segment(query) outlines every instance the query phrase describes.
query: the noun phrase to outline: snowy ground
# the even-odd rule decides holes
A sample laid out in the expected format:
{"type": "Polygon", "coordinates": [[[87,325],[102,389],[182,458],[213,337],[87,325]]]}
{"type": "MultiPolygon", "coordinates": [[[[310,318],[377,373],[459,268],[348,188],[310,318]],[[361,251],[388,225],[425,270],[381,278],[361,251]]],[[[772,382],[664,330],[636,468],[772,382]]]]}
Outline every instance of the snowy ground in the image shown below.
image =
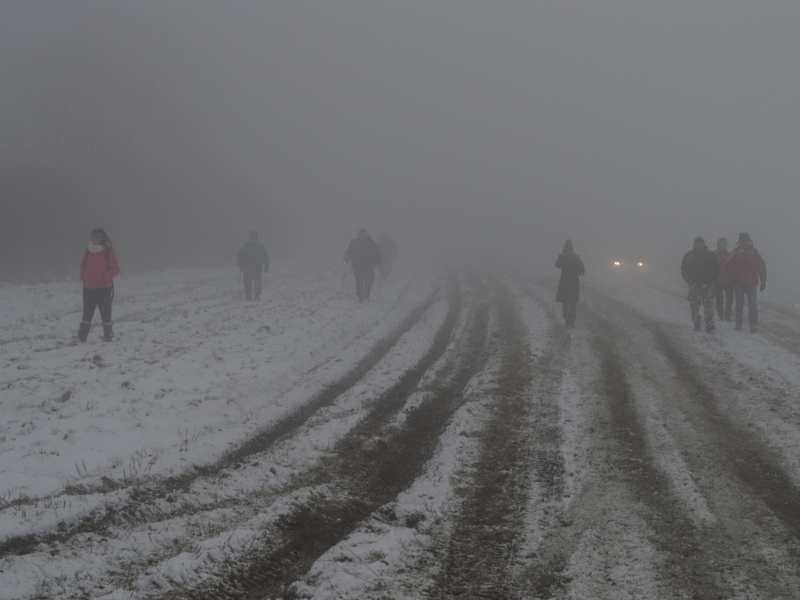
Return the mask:
{"type": "Polygon", "coordinates": [[[476,596],[534,598],[790,598],[800,596],[800,313],[793,295],[762,296],[759,333],[735,332],[731,323],[719,323],[716,334],[693,333],[682,286],[631,279],[591,283],[584,289],[577,330],[563,330],[550,280],[520,274],[497,280],[462,271],[400,269],[389,283],[378,282],[371,301],[360,306],[338,270],[296,265],[269,275],[261,303],[244,303],[235,270],[176,270],[119,278],[114,309],[116,341],[104,344],[96,326],[86,344],[71,343],[81,313],[76,282],[0,288],[0,598],[400,598],[476,596]]]}

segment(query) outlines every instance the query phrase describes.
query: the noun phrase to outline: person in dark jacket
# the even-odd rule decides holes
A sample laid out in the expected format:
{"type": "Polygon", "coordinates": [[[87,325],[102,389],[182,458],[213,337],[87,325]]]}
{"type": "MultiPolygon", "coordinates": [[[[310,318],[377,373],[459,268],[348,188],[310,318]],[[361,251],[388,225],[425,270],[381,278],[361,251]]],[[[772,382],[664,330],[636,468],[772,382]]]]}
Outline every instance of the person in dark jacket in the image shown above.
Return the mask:
{"type": "Polygon", "coordinates": [[[90,235],[90,243],[84,254],[80,267],[80,278],[83,283],[83,314],[77,336],[81,342],[86,342],[95,310],[99,307],[104,333],[104,341],[109,342],[113,340],[112,304],[114,293],[113,278],[119,274],[120,270],[114,250],[109,238],[103,229],[94,229],[90,235]]]}
{"type": "Polygon", "coordinates": [[[702,237],[695,237],[693,248],[684,255],[681,265],[681,272],[683,279],[687,282],[689,287],[688,300],[690,304],[691,315],[695,331],[700,331],[701,327],[700,306],[702,304],[704,311],[705,327],[707,332],[713,332],[715,328],[714,315],[715,286],[719,273],[719,265],[715,256],[708,249],[702,237]]]}
{"type": "Polygon", "coordinates": [[[356,290],[360,303],[369,299],[371,289],[374,282],[376,266],[380,265],[382,257],[380,247],[369,235],[363,227],[358,233],[357,238],[352,240],[348,246],[344,255],[344,260],[352,265],[356,283],[356,290]]]}
{"type": "Polygon", "coordinates": [[[258,242],[258,232],[253,230],[249,232],[249,237],[247,242],[243,245],[238,254],[237,261],[243,276],[246,301],[254,300],[259,300],[262,290],[262,272],[267,273],[269,269],[269,261],[267,252],[263,244],[258,242]]]}
{"type": "Polygon", "coordinates": [[[744,302],[746,296],[748,307],[748,318],[751,332],[756,332],[758,315],[757,302],[757,289],[760,279],[760,291],[765,290],[767,273],[765,263],[759,251],[753,247],[753,243],[748,233],[744,232],[739,234],[739,239],[725,266],[726,271],[734,283],[736,330],[742,330],[744,302]]]}
{"type": "Polygon", "coordinates": [[[722,237],[717,242],[717,248],[713,253],[718,261],[719,269],[719,273],[717,281],[715,284],[715,295],[717,312],[717,316],[720,321],[732,321],[731,317],[734,295],[734,285],[727,273],[725,265],[730,255],[727,238],[722,237]]]}
{"type": "Polygon", "coordinates": [[[390,277],[394,258],[396,258],[398,254],[398,250],[395,242],[388,232],[385,232],[379,242],[379,246],[381,253],[381,261],[378,267],[381,276],[384,281],[390,277]]]}
{"type": "Polygon", "coordinates": [[[562,311],[566,327],[575,327],[575,321],[577,317],[576,306],[579,300],[580,284],[580,276],[585,275],[585,267],[580,257],[574,252],[571,240],[566,240],[563,248],[555,263],[555,267],[561,269],[561,274],[556,296],[556,301],[562,304],[562,311]]]}

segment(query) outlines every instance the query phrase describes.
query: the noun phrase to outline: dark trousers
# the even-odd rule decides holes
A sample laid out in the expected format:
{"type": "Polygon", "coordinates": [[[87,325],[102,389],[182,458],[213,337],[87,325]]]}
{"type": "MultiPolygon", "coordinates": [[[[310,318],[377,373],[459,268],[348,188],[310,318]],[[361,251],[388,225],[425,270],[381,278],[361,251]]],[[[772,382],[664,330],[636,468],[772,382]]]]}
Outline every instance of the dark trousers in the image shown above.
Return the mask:
{"type": "Polygon", "coordinates": [[[356,284],[356,291],[360,302],[369,299],[370,292],[374,282],[375,276],[375,272],[374,267],[358,267],[354,266],[353,268],[356,284]]]}
{"type": "Polygon", "coordinates": [[[256,271],[243,271],[243,278],[246,300],[250,301],[254,297],[256,301],[259,299],[262,292],[262,272],[260,269],[256,271]]]}
{"type": "Polygon", "coordinates": [[[696,329],[700,329],[701,325],[700,307],[703,307],[706,330],[711,331],[715,330],[714,317],[714,300],[715,288],[714,284],[689,283],[689,289],[688,298],[692,320],[696,329]]]}
{"type": "Polygon", "coordinates": [[[719,320],[728,320],[731,318],[734,295],[734,286],[733,282],[725,283],[716,282],[715,287],[715,296],[717,313],[719,320]]]}
{"type": "Polygon", "coordinates": [[[91,289],[83,288],[83,301],[84,305],[82,323],[90,325],[97,307],[99,310],[103,325],[108,326],[112,324],[112,311],[113,287],[105,288],[91,289]]]}
{"type": "Polygon", "coordinates": [[[757,285],[750,285],[736,284],[734,288],[736,301],[735,312],[735,316],[736,324],[740,326],[743,321],[744,299],[747,298],[748,308],[748,317],[749,323],[752,327],[757,324],[758,315],[757,302],[757,285]]]}
{"type": "Polygon", "coordinates": [[[564,319],[566,325],[574,325],[577,315],[576,309],[577,305],[575,302],[562,302],[562,312],[564,319]]]}

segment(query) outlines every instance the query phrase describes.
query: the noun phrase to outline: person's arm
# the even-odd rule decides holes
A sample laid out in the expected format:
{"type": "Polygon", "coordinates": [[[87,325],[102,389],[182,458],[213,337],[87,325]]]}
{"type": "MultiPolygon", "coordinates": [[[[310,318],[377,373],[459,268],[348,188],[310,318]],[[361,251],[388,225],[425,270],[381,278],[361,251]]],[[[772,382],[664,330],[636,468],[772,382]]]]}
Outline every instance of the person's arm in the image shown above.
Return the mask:
{"type": "Polygon", "coordinates": [[[690,252],[684,255],[681,265],[681,273],[682,277],[686,282],[690,282],[689,271],[689,263],[691,259],[690,252]]]}
{"type": "Polygon", "coordinates": [[[556,268],[562,268],[564,264],[564,260],[565,258],[563,253],[561,253],[557,258],[555,265],[556,268]]]}
{"type": "Polygon", "coordinates": [[[762,292],[766,286],[767,274],[765,262],[758,251],[756,251],[757,263],[758,274],[761,282],[760,289],[762,292]]]}
{"type": "Polygon", "coordinates": [[[344,257],[345,262],[349,263],[352,257],[351,258],[353,242],[351,241],[346,250],[344,257]]]}
{"type": "Polygon", "coordinates": [[[80,266],[80,280],[84,282],[84,275],[87,264],[88,256],[89,252],[90,251],[86,250],[81,261],[80,266]]]}
{"type": "Polygon", "coordinates": [[[735,265],[736,257],[736,253],[732,252],[728,258],[725,264],[725,270],[732,283],[736,283],[736,270],[735,265]]]}
{"type": "Polygon", "coordinates": [[[581,276],[585,275],[585,267],[583,261],[578,256],[577,260],[578,264],[578,272],[581,276]]]}
{"type": "Polygon", "coordinates": [[[114,249],[110,247],[109,251],[108,262],[108,273],[112,279],[120,273],[120,269],[114,249]]]}

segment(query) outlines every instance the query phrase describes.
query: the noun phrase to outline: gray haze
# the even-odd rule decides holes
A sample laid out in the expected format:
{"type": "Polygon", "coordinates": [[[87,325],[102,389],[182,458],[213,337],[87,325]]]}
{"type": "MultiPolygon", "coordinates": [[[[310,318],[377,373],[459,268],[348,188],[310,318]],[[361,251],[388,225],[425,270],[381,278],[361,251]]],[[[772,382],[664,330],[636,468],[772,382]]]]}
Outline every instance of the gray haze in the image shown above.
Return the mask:
{"type": "Polygon", "coordinates": [[[403,255],[442,261],[458,258],[507,267],[551,268],[565,238],[571,238],[592,276],[613,257],[641,259],[674,280],[681,256],[700,234],[712,248],[717,237],[748,231],[767,261],[771,286],[798,287],[800,156],[800,2],[610,0],[606,1],[498,2],[439,1],[207,2],[196,0],[64,3],[8,0],[0,4],[0,82],[3,141],[2,265],[26,260],[33,272],[49,259],[30,249],[58,236],[59,268],[74,270],[90,229],[102,224],[113,238],[123,267],[230,263],[249,229],[256,226],[275,260],[322,253],[338,258],[359,227],[393,233],[403,255]],[[73,61],[54,72],[81,72],[75,64],[102,55],[123,80],[104,96],[106,125],[68,146],[37,131],[36,114],[30,116],[31,94],[47,94],[33,80],[53,80],[53,58],[73,61]],[[154,109],[125,134],[110,136],[111,122],[124,124],[143,102],[154,109]],[[76,167],[77,146],[95,148],[99,135],[121,140],[87,152],[76,167]],[[74,39],[93,39],[91,50],[72,51],[74,39]],[[134,67],[116,69],[121,57],[133,57],[134,67]]]}

